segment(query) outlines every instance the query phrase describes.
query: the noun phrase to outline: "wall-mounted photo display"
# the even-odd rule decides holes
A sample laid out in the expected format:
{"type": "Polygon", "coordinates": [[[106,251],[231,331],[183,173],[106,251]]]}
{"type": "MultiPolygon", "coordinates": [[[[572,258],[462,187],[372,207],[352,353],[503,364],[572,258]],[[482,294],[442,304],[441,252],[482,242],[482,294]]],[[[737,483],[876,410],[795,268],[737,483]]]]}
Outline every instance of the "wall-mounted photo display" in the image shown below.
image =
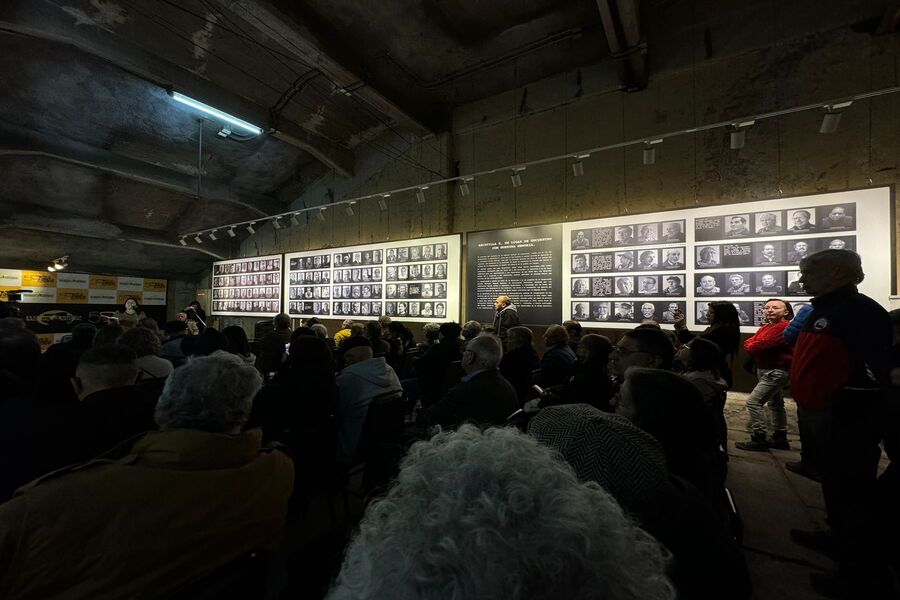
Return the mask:
{"type": "Polygon", "coordinates": [[[291,259],[288,264],[290,271],[329,269],[331,266],[331,253],[317,254],[300,258],[291,259]]]}
{"type": "Polygon", "coordinates": [[[282,277],[282,256],[278,255],[214,262],[212,269],[212,299],[211,314],[219,316],[250,316],[267,317],[276,315],[281,311],[282,277]]]}
{"type": "Polygon", "coordinates": [[[631,223],[614,226],[571,229],[569,237],[571,250],[575,252],[599,248],[611,248],[617,246],[634,246],[679,243],[685,241],[685,220],[670,220],[666,221],[631,223]]]}
{"type": "Polygon", "coordinates": [[[694,221],[694,239],[698,242],[744,238],[808,234],[813,233],[851,231],[856,228],[856,203],[852,201],[838,204],[800,206],[782,209],[773,201],[773,209],[756,212],[738,212],[699,218],[694,221]]]}
{"type": "Polygon", "coordinates": [[[398,302],[388,301],[385,304],[385,314],[392,317],[403,318],[412,317],[416,318],[446,320],[447,302],[408,302],[402,301],[398,302]]]}
{"type": "Polygon", "coordinates": [[[685,305],[683,301],[636,300],[610,301],[574,301],[570,303],[570,314],[569,318],[583,322],[598,323],[640,323],[647,320],[653,320],[659,323],[674,323],[677,311],[684,313],[685,305]]]}
{"type": "MultiPolygon", "coordinates": [[[[459,235],[437,237],[332,249],[328,253],[330,264],[328,279],[320,278],[330,294],[329,312],[336,317],[376,317],[387,314],[414,321],[459,319],[461,240],[459,235]],[[404,303],[403,314],[397,314],[397,300],[417,300],[404,303]],[[386,300],[392,300],[394,314],[387,313],[386,300]]],[[[319,251],[293,253],[285,255],[286,264],[291,268],[312,264],[315,268],[315,257],[324,253],[319,251]]],[[[307,302],[287,306],[292,317],[316,316],[307,302]]],[[[324,291],[312,298],[328,299],[324,291]]],[[[290,288],[286,286],[285,294],[291,299],[290,288]]]]}
{"type": "Polygon", "coordinates": [[[311,313],[320,316],[330,316],[330,302],[322,301],[315,301],[311,302],[288,302],[289,314],[296,313],[311,313]]]}
{"type": "Polygon", "coordinates": [[[726,300],[738,307],[744,333],[752,333],[764,320],[763,307],[768,297],[790,297],[798,305],[809,299],[799,282],[798,262],[815,253],[826,249],[849,249],[860,253],[867,276],[859,289],[886,306],[896,284],[893,269],[892,223],[893,189],[886,187],[737,203],[731,205],[690,208],[649,214],[597,219],[563,224],[563,319],[583,319],[588,326],[617,328],[640,322],[641,307],[650,312],[650,302],[664,327],[668,323],[657,305],[668,297],[682,299],[687,323],[705,327],[707,303],[726,300]]]}

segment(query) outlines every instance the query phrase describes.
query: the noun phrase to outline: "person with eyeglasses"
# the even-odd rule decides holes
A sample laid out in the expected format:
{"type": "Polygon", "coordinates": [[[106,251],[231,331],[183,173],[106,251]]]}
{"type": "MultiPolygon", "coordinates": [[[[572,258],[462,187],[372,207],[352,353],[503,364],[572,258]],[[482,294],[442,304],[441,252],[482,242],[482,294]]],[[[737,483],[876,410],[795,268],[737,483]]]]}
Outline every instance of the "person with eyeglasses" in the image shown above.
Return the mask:
{"type": "Polygon", "coordinates": [[[646,328],[639,328],[627,332],[619,342],[613,348],[609,362],[609,374],[617,381],[621,381],[629,367],[644,367],[664,369],[671,369],[674,355],[674,347],[667,334],[658,329],[646,328]]]}

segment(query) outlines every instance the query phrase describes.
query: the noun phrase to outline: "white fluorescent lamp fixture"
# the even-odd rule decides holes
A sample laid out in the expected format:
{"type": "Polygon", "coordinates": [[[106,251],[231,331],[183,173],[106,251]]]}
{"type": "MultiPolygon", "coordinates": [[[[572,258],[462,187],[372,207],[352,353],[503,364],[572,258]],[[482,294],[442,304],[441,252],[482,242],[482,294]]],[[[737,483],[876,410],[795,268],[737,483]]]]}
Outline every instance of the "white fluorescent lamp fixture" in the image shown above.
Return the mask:
{"type": "Polygon", "coordinates": [[[463,177],[459,184],[459,189],[461,196],[468,196],[470,193],[470,189],[469,184],[474,182],[474,177],[463,177]]]}
{"type": "Polygon", "coordinates": [[[325,222],[325,215],[324,215],[326,208],[320,208],[318,212],[316,214],[317,219],[321,222],[325,222]]]}
{"type": "Polygon", "coordinates": [[[226,113],[182,94],[172,91],[171,95],[174,100],[200,111],[220,120],[224,121],[253,135],[260,135],[263,131],[261,128],[226,113]]]}
{"type": "Polygon", "coordinates": [[[584,172],[583,159],[589,158],[590,154],[580,154],[573,157],[576,161],[571,164],[574,177],[578,177],[583,176],[584,172]]]}
{"type": "Polygon", "coordinates": [[[187,246],[188,244],[185,238],[186,237],[180,237],[179,242],[182,246],[187,246]]]}
{"type": "Polygon", "coordinates": [[[826,112],[824,113],[822,122],[820,126],[819,133],[824,134],[828,134],[835,133],[839,126],[843,110],[849,107],[852,103],[852,101],[851,101],[824,106],[826,112]]]}
{"type": "Polygon", "coordinates": [[[746,129],[755,124],[755,120],[752,120],[744,122],[734,123],[729,127],[730,131],[730,149],[734,150],[743,148],[745,145],[745,139],[746,129]]]}
{"type": "Polygon", "coordinates": [[[390,193],[386,193],[381,196],[378,201],[379,209],[382,211],[387,211],[388,207],[387,200],[391,195],[390,193]]]}
{"type": "Polygon", "coordinates": [[[521,172],[525,171],[526,167],[521,167],[513,168],[512,173],[510,177],[513,187],[516,188],[522,186],[521,172]]]}
{"type": "Polygon", "coordinates": [[[195,235],[194,239],[196,243],[201,244],[203,243],[203,241],[199,233],[195,235]]]}
{"type": "Polygon", "coordinates": [[[246,227],[247,232],[251,235],[255,234],[255,230],[253,226],[256,223],[254,222],[250,223],[246,227]]]}
{"type": "Polygon", "coordinates": [[[424,204],[426,201],[425,190],[429,189],[429,186],[423,186],[418,188],[415,194],[418,204],[424,204]]]}
{"type": "Polygon", "coordinates": [[[355,203],[351,202],[345,205],[345,209],[344,209],[348,217],[349,216],[353,216],[354,212],[352,206],[355,203]]]}
{"type": "Polygon", "coordinates": [[[275,230],[280,230],[282,227],[279,216],[271,221],[272,225],[275,230]]]}
{"type": "Polygon", "coordinates": [[[654,146],[658,144],[662,143],[663,139],[658,139],[654,140],[648,140],[644,142],[643,159],[643,165],[653,165],[656,159],[655,150],[654,146]]]}
{"type": "Polygon", "coordinates": [[[215,241],[218,239],[214,232],[217,230],[213,230],[209,232],[208,236],[211,241],[215,241]]]}
{"type": "Polygon", "coordinates": [[[55,264],[52,264],[48,266],[47,269],[49,272],[55,272],[57,269],[55,264]]]}
{"type": "Polygon", "coordinates": [[[227,233],[230,238],[235,238],[236,236],[234,225],[227,230],[227,233]]]}

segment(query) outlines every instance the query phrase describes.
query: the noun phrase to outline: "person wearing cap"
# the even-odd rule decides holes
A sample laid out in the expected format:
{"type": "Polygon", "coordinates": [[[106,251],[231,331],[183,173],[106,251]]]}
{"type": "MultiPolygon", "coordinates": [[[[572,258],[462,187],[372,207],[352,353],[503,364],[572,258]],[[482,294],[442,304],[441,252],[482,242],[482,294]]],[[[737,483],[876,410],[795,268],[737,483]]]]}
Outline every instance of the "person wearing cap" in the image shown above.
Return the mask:
{"type": "Polygon", "coordinates": [[[728,535],[698,489],[687,481],[668,472],[664,450],[656,439],[623,417],[607,413],[586,404],[568,404],[543,408],[529,422],[528,433],[542,443],[554,448],[572,468],[579,480],[597,483],[617,501],[623,509],[673,554],[669,575],[680,598],[720,598],[746,599],[750,597],[752,587],[745,561],[739,547],[728,535]]]}

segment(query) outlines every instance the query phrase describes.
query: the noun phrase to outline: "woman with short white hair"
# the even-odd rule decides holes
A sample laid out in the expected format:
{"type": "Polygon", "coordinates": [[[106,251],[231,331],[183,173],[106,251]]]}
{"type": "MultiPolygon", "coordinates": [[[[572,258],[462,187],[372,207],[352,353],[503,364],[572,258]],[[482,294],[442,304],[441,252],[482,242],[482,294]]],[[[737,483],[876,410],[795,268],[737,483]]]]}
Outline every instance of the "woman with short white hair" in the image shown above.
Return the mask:
{"type": "Polygon", "coordinates": [[[674,598],[674,591],[664,572],[667,555],[657,542],[630,521],[614,499],[595,482],[580,483],[569,466],[556,457],[553,450],[513,428],[493,428],[483,431],[465,424],[455,432],[441,433],[427,442],[416,443],[402,463],[398,482],[382,499],[370,505],[345,556],[345,562],[329,598],[412,600],[424,598],[559,599],[649,600],[674,598]]]}

